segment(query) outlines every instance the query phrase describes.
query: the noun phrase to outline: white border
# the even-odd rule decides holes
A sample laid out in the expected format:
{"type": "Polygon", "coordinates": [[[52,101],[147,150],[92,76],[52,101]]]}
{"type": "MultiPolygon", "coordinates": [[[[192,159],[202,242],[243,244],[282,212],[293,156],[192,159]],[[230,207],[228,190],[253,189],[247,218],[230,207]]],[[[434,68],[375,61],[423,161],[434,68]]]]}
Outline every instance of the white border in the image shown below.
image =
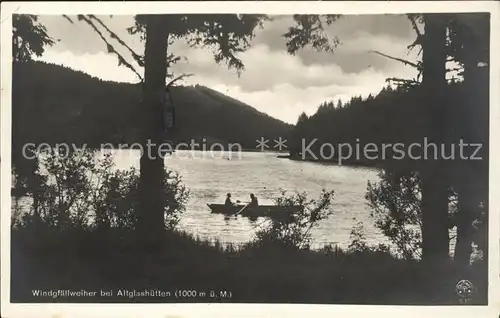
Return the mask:
{"type": "Polygon", "coordinates": [[[16,317],[157,317],[247,317],[272,316],[293,317],[316,316],[341,317],[355,315],[365,316],[398,317],[493,317],[498,318],[500,313],[499,263],[500,240],[499,236],[500,222],[499,214],[500,146],[500,106],[499,92],[500,67],[498,59],[500,46],[500,28],[499,17],[500,1],[404,1],[390,2],[386,1],[304,2],[293,1],[254,2],[248,1],[192,2],[188,1],[170,2],[139,2],[1,2],[1,102],[0,125],[1,133],[0,144],[1,148],[0,177],[1,223],[1,317],[16,317]],[[490,129],[490,179],[489,268],[489,305],[469,307],[451,306],[390,306],[326,305],[214,304],[38,304],[10,304],[10,211],[11,159],[10,155],[11,137],[11,13],[28,13],[44,15],[79,14],[86,13],[124,15],[159,12],[164,13],[218,13],[317,14],[331,13],[352,14],[370,14],[423,12],[491,12],[491,34],[490,129]]]}

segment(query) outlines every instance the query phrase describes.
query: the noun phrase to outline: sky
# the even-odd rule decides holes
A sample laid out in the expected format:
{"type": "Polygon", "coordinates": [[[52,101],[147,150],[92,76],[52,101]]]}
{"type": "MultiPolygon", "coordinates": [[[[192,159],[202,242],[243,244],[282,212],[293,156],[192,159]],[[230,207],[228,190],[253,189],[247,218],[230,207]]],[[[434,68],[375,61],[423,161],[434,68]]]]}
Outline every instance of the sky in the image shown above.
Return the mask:
{"type": "MultiPolygon", "coordinates": [[[[294,55],[287,54],[283,35],[293,23],[292,16],[277,16],[265,23],[262,29],[258,29],[249,49],[238,56],[244,63],[245,68],[239,76],[235,70],[228,70],[224,64],[216,65],[211,49],[192,48],[183,40],[178,40],[169,47],[170,51],[185,58],[170,69],[175,74],[189,73],[194,75],[182,81],[183,85],[199,84],[212,88],[248,104],[257,109],[283,121],[294,124],[301,113],[314,114],[320,104],[326,101],[344,99],[357,95],[377,94],[386,84],[385,79],[394,77],[411,79],[417,77],[416,69],[369,52],[374,50],[413,61],[418,58],[416,50],[410,52],[407,47],[415,38],[415,33],[406,15],[347,15],[334,22],[326,31],[330,37],[337,37],[340,43],[333,53],[319,52],[307,47],[294,55]]],[[[108,53],[105,43],[88,25],[73,18],[73,25],[61,16],[41,16],[39,21],[46,26],[48,34],[57,40],[57,44],[47,48],[41,60],[70,67],[103,79],[119,82],[138,82],[137,76],[124,66],[119,66],[116,56],[108,53]]],[[[126,29],[134,25],[134,16],[100,16],[106,25],[138,53],[144,53],[144,44],[139,35],[129,35],[126,29]]],[[[143,70],[137,66],[138,71],[142,74],[143,70]]]]}

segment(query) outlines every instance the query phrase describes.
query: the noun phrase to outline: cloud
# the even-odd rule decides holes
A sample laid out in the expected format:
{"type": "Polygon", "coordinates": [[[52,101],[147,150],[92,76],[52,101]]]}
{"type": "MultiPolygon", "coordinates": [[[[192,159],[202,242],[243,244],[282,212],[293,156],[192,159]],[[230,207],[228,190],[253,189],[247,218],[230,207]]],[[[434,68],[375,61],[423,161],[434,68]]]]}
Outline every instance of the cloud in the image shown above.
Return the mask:
{"type": "Polygon", "coordinates": [[[55,64],[67,66],[75,70],[79,70],[98,78],[109,81],[135,83],[139,81],[136,75],[128,69],[123,66],[118,66],[118,61],[116,56],[106,53],[101,52],[95,53],[77,54],[67,51],[60,52],[52,49],[48,49],[39,60],[55,64]]]}
{"type": "MultiPolygon", "coordinates": [[[[397,73],[401,65],[395,63],[389,59],[372,54],[365,53],[383,61],[388,67],[376,69],[368,64],[357,72],[348,73],[336,63],[326,64],[306,63],[302,60],[283,51],[271,51],[269,47],[263,44],[254,46],[240,56],[246,67],[238,78],[235,72],[227,69],[222,65],[217,65],[206,51],[198,50],[192,50],[188,52],[188,62],[183,62],[173,67],[173,71],[191,73],[204,77],[209,77],[229,85],[240,86],[247,92],[266,90],[278,85],[288,84],[299,89],[304,89],[310,87],[320,87],[329,86],[333,83],[345,86],[358,85],[367,73],[373,78],[380,78],[386,75],[397,73]]],[[[366,61],[353,61],[353,63],[366,63],[366,61]]],[[[367,52],[371,46],[367,46],[367,52]]],[[[359,48],[358,53],[363,52],[359,48]]]]}
{"type": "MultiPolygon", "coordinates": [[[[369,69],[352,77],[351,81],[330,81],[321,86],[307,86],[299,87],[288,82],[283,82],[261,90],[248,91],[244,85],[238,85],[237,81],[232,84],[225,84],[218,81],[213,77],[199,76],[195,76],[190,79],[189,83],[200,83],[249,104],[257,109],[283,121],[294,124],[301,113],[304,112],[309,115],[313,114],[321,103],[332,100],[341,100],[345,101],[354,96],[360,95],[365,97],[369,94],[376,94],[386,85],[385,79],[390,76],[405,78],[412,78],[414,75],[414,70],[408,67],[402,65],[388,74],[381,73],[373,69],[369,69]]],[[[339,72],[338,78],[345,78],[339,72]]]]}
{"type": "MultiPolygon", "coordinates": [[[[338,37],[342,44],[337,47],[335,54],[317,52],[309,47],[298,52],[296,56],[306,64],[320,64],[324,65],[337,64],[346,72],[357,72],[368,66],[379,69],[387,68],[387,61],[366,51],[370,49],[377,49],[390,54],[399,50],[394,47],[403,48],[413,42],[414,35],[411,25],[405,15],[347,15],[340,18],[331,25],[326,27],[327,34],[331,37],[338,37]]],[[[105,52],[106,48],[105,44],[89,25],[73,16],[74,24],[70,23],[61,16],[41,16],[40,21],[47,27],[49,35],[61,41],[54,46],[54,50],[63,51],[68,50],[77,54],[105,52]]],[[[264,28],[256,30],[256,36],[252,44],[268,46],[270,51],[284,52],[286,39],[282,36],[294,23],[292,16],[273,16],[273,20],[264,23],[264,28]]],[[[134,16],[117,16],[111,18],[107,16],[97,16],[115,32],[138,53],[143,53],[145,44],[139,40],[139,35],[131,35],[125,30],[134,25],[134,16]]],[[[174,52],[179,55],[186,53],[190,48],[186,45],[177,45],[174,52]]],[[[406,52],[396,52],[400,55],[406,52]]]]}
{"type": "MultiPolygon", "coordinates": [[[[305,48],[295,54],[306,64],[338,64],[345,72],[357,72],[369,65],[374,68],[384,69],[388,64],[377,56],[367,54],[366,50],[375,49],[385,51],[389,48],[388,53],[393,53],[396,46],[403,48],[412,43],[415,35],[410,23],[406,15],[352,15],[342,16],[329,26],[325,25],[325,31],[329,38],[337,38],[341,43],[335,50],[335,54],[323,52],[318,52],[311,48],[305,48]]],[[[295,25],[292,16],[279,16],[274,18],[272,22],[267,22],[263,30],[258,30],[255,44],[267,44],[272,51],[282,51],[285,47],[286,40],[282,37],[289,27],[295,25]]]]}
{"type": "MultiPolygon", "coordinates": [[[[184,41],[178,41],[169,47],[169,51],[186,57],[188,61],[182,61],[171,68],[174,73],[193,73],[194,76],[185,81],[186,84],[201,84],[215,89],[241,100],[270,115],[293,124],[301,112],[314,113],[320,103],[333,99],[348,99],[354,95],[366,95],[378,92],[385,84],[385,79],[389,77],[412,78],[416,76],[415,70],[400,63],[368,52],[374,50],[413,61],[417,58],[415,51],[408,54],[406,46],[413,41],[413,31],[409,22],[404,15],[370,15],[366,16],[344,16],[327,28],[328,34],[338,36],[341,42],[334,54],[316,52],[311,49],[304,49],[294,56],[287,54],[282,35],[293,22],[291,16],[280,16],[270,22],[266,22],[264,29],[257,31],[257,35],[250,49],[239,55],[245,66],[239,77],[235,70],[228,70],[225,65],[217,65],[214,61],[213,52],[209,49],[197,49],[189,47],[184,41]]],[[[107,53],[106,46],[95,32],[83,22],[70,23],[60,16],[43,16],[40,21],[45,24],[50,35],[61,40],[55,46],[48,48],[42,59],[53,63],[66,65],[104,79],[122,82],[137,82],[136,76],[124,67],[118,67],[116,57],[107,53]]],[[[134,24],[133,16],[101,17],[115,31],[137,52],[143,52],[144,44],[137,35],[130,35],[125,30],[134,24]]],[[[131,56],[121,49],[122,53],[131,61],[131,56]]]]}
{"type": "MultiPolygon", "coordinates": [[[[234,74],[220,66],[214,66],[214,62],[208,63],[207,55],[199,52],[190,56],[203,58],[204,64],[197,60],[189,59],[193,65],[219,68],[220,75],[208,72],[197,73],[183,83],[188,85],[200,84],[217,90],[232,97],[236,98],[274,117],[293,124],[303,110],[309,115],[313,114],[321,103],[328,100],[346,100],[355,95],[361,95],[365,96],[371,93],[377,93],[385,84],[385,78],[393,76],[397,77],[410,78],[414,76],[414,70],[403,65],[396,67],[389,73],[383,73],[373,69],[368,69],[357,74],[345,74],[337,67],[332,67],[323,72],[318,66],[307,66],[290,57],[285,55],[289,59],[282,64],[278,63],[282,57],[279,53],[269,54],[266,62],[267,72],[263,73],[259,72],[260,64],[249,64],[247,73],[243,73],[240,79],[234,74]],[[317,85],[307,85],[308,81],[317,83],[317,85]],[[248,83],[252,81],[261,82],[256,84],[248,83]],[[250,85],[255,89],[247,89],[250,85]]],[[[132,72],[122,66],[118,66],[116,57],[110,54],[102,53],[77,55],[70,52],[59,52],[48,49],[41,60],[53,63],[65,65],[103,79],[120,82],[136,82],[137,78],[132,72]]],[[[255,48],[254,56],[258,57],[264,48],[255,48]]]]}
{"type": "MultiPolygon", "coordinates": [[[[106,46],[102,40],[92,27],[83,21],[79,21],[76,16],[69,16],[73,23],[71,23],[61,15],[42,15],[39,20],[47,29],[48,34],[55,39],[61,40],[52,48],[58,51],[70,51],[76,54],[92,54],[102,52],[106,52],[106,46]]],[[[112,17],[108,16],[96,16],[100,19],[114,32],[130,46],[137,51],[143,51],[143,44],[137,35],[130,35],[127,31],[128,28],[134,25],[134,17],[130,15],[116,15],[112,17]]],[[[99,30],[103,30],[101,26],[99,30]]]]}

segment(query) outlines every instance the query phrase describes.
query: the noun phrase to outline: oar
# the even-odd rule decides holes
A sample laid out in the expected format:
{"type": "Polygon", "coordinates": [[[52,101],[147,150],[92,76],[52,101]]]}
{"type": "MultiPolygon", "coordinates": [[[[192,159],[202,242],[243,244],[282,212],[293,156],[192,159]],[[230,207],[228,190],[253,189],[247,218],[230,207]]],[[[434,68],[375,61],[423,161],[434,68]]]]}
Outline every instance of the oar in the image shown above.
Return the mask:
{"type": "Polygon", "coordinates": [[[236,214],[233,215],[236,216],[242,212],[250,203],[247,203],[244,207],[239,210],[236,214]]]}

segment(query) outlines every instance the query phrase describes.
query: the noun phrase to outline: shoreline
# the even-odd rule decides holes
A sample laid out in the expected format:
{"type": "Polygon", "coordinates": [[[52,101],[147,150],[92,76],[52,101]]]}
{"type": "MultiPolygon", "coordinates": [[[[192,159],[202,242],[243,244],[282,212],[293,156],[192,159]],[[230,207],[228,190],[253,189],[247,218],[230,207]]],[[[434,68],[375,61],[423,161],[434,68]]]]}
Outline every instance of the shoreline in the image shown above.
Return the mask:
{"type": "Polygon", "coordinates": [[[360,168],[380,169],[380,162],[375,161],[372,163],[368,163],[361,161],[362,162],[344,161],[339,164],[339,159],[323,160],[315,159],[310,157],[302,158],[299,156],[293,156],[288,154],[286,155],[278,155],[277,158],[282,159],[286,159],[294,161],[303,162],[308,162],[329,165],[333,165],[349,167],[360,168]]]}

